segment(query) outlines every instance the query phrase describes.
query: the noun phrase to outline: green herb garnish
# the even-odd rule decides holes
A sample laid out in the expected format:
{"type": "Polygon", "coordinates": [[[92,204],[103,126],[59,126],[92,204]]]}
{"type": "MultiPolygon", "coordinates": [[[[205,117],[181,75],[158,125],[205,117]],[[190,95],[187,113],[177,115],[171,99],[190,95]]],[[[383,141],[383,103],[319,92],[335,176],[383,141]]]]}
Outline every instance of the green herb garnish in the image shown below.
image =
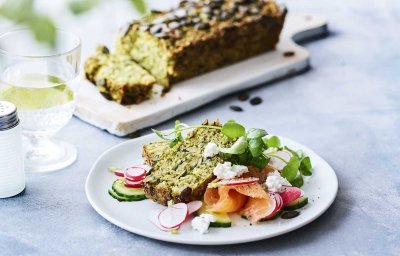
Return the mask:
{"type": "Polygon", "coordinates": [[[279,138],[277,136],[273,136],[269,138],[265,138],[264,141],[265,145],[266,144],[268,148],[280,148],[281,146],[281,144],[279,138]]]}
{"type": "Polygon", "coordinates": [[[222,126],[221,132],[226,136],[233,139],[244,136],[245,134],[245,128],[241,125],[232,120],[230,120],[222,126]]]}
{"type": "Polygon", "coordinates": [[[237,155],[245,153],[248,147],[248,143],[244,137],[240,137],[230,148],[220,148],[220,150],[222,153],[231,154],[237,155]]]}
{"type": "Polygon", "coordinates": [[[251,165],[261,169],[266,167],[271,157],[278,158],[286,164],[282,170],[279,170],[282,176],[288,180],[293,186],[300,187],[304,184],[303,177],[312,175],[312,165],[309,157],[305,155],[301,150],[295,151],[287,147],[282,147],[278,136],[265,137],[269,134],[263,129],[252,128],[246,131],[245,127],[232,119],[220,126],[204,125],[194,126],[190,126],[179,121],[175,121],[175,126],[173,131],[164,132],[153,130],[160,138],[169,141],[169,146],[174,147],[184,139],[182,133],[185,130],[199,128],[220,130],[222,134],[233,140],[236,140],[230,148],[219,148],[223,156],[224,160],[232,162],[233,164],[250,166],[251,165]],[[275,153],[281,150],[288,150],[293,156],[287,161],[275,153]]]}
{"type": "Polygon", "coordinates": [[[307,156],[301,159],[301,160],[299,169],[302,175],[307,176],[311,176],[312,174],[312,166],[310,158],[307,156]]]}
{"type": "Polygon", "coordinates": [[[293,182],[297,175],[297,174],[300,164],[299,160],[297,156],[292,156],[285,166],[282,170],[282,176],[286,178],[290,183],[293,182]]]}

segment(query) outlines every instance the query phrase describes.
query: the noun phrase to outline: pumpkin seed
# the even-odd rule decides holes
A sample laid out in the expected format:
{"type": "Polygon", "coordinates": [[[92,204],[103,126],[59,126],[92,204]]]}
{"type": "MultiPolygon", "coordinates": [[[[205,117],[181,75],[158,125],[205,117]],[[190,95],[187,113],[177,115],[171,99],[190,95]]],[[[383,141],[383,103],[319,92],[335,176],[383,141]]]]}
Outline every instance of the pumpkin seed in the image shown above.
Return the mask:
{"type": "Polygon", "coordinates": [[[246,92],[243,92],[238,95],[238,99],[241,101],[247,101],[249,99],[250,95],[246,92]]]}
{"type": "Polygon", "coordinates": [[[207,23],[199,23],[195,25],[195,28],[198,30],[204,30],[209,28],[211,26],[207,23]]]}
{"type": "Polygon", "coordinates": [[[284,212],[281,216],[282,219],[289,219],[294,218],[300,215],[300,212],[296,211],[287,211],[289,212],[284,212]]]}
{"type": "Polygon", "coordinates": [[[172,30],[177,28],[181,26],[179,22],[173,21],[168,24],[168,28],[170,28],[172,30]]]}
{"type": "Polygon", "coordinates": [[[251,105],[257,105],[262,103],[262,99],[259,97],[255,97],[251,99],[250,102],[251,105]]]}
{"type": "Polygon", "coordinates": [[[242,112],[243,110],[241,107],[237,106],[230,106],[230,109],[236,112],[242,112]]]}
{"type": "Polygon", "coordinates": [[[295,55],[295,52],[293,51],[285,51],[283,54],[284,57],[291,57],[295,55]]]}

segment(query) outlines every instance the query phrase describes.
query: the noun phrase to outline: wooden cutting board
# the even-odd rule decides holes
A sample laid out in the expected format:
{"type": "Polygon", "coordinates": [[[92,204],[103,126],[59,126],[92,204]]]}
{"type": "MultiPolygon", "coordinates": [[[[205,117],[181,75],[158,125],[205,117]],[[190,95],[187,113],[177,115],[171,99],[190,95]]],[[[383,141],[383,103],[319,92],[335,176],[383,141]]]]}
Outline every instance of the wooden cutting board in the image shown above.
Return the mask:
{"type": "Polygon", "coordinates": [[[266,82],[298,73],[308,67],[310,55],[306,49],[298,45],[294,41],[306,40],[325,35],[327,31],[327,22],[325,18],[317,15],[289,15],[286,20],[280,40],[275,50],[205,74],[173,85],[172,90],[162,97],[158,85],[151,100],[142,103],[138,105],[124,106],[105,99],[89,81],[83,79],[78,97],[75,115],[81,119],[97,127],[117,136],[124,136],[140,129],[152,126],[217,99],[231,93],[256,86],[266,82]],[[294,56],[284,56],[284,52],[294,52],[294,56]]]}

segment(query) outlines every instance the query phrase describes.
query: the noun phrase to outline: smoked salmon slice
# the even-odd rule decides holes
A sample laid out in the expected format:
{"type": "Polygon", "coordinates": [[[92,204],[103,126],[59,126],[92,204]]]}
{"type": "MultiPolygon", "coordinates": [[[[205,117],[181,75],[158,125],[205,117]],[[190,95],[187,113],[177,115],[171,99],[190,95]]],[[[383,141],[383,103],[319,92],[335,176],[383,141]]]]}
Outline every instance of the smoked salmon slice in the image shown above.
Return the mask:
{"type": "Polygon", "coordinates": [[[245,217],[253,224],[266,217],[267,213],[271,211],[272,210],[270,209],[275,207],[275,205],[271,203],[271,200],[269,195],[267,193],[267,198],[249,198],[246,203],[242,210],[241,210],[239,214],[245,217]]]}
{"type": "Polygon", "coordinates": [[[228,213],[235,212],[242,208],[250,198],[264,199],[268,199],[269,197],[260,184],[256,183],[252,184],[233,186],[221,186],[217,188],[207,188],[207,189],[204,195],[204,201],[208,207],[207,207],[209,211],[218,212],[224,212],[228,213]]]}
{"type": "Polygon", "coordinates": [[[215,212],[223,212],[227,213],[234,212],[238,210],[243,207],[247,200],[247,196],[241,194],[234,190],[234,186],[222,186],[218,188],[207,188],[207,189],[204,195],[204,201],[208,207],[206,208],[210,211],[215,212]]]}

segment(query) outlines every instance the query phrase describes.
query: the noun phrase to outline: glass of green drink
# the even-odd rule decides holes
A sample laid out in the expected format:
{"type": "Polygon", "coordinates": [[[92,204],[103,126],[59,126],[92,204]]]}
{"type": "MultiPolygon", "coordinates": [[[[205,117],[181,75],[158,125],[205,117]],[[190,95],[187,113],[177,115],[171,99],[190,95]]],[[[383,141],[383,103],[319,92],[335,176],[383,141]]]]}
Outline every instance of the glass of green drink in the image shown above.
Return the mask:
{"type": "Polygon", "coordinates": [[[53,48],[37,42],[27,28],[0,34],[0,99],[14,103],[17,107],[22,124],[24,140],[24,146],[26,154],[25,161],[26,170],[34,172],[45,172],[58,170],[68,166],[76,160],[77,152],[74,146],[66,142],[50,139],[54,135],[68,123],[74,113],[76,95],[78,91],[80,75],[79,74],[81,43],[77,36],[61,30],[57,30],[57,39],[53,48]]]}

